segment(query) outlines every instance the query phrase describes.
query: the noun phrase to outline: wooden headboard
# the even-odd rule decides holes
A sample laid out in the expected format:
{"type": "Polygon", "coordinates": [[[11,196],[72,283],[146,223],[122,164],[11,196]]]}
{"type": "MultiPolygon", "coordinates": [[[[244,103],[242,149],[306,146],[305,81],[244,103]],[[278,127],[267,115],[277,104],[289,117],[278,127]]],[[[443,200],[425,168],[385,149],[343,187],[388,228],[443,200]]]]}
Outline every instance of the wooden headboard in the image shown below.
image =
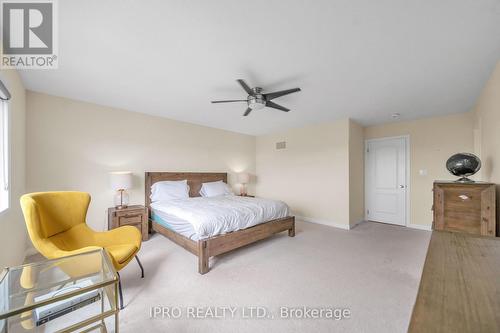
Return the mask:
{"type": "Polygon", "coordinates": [[[150,198],[151,192],[151,186],[155,183],[161,181],[165,181],[169,180],[173,181],[178,180],[187,180],[188,184],[190,188],[190,197],[198,197],[200,196],[199,192],[203,182],[210,182],[219,181],[221,180],[227,183],[227,173],[202,173],[180,172],[145,172],[145,201],[146,207],[150,207],[151,202],[150,198]]]}

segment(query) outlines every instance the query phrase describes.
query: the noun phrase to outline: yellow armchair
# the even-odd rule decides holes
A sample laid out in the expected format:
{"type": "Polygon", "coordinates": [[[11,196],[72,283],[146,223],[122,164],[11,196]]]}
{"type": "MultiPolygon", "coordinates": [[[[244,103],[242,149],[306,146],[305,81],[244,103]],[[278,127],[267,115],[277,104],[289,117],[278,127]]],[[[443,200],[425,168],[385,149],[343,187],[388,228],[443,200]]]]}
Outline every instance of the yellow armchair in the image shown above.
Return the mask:
{"type": "MultiPolygon", "coordinates": [[[[141,234],[138,229],[132,226],[125,226],[103,232],[97,232],[88,227],[86,223],[86,215],[91,199],[89,193],[79,192],[42,192],[23,195],[20,200],[27,227],[28,233],[35,248],[48,259],[52,259],[89,251],[103,247],[109,255],[117,272],[126,266],[135,257],[141,269],[141,277],[144,277],[144,270],[137,256],[141,246],[141,234]]],[[[121,307],[123,309],[123,299],[120,280],[119,284],[121,307]]]]}

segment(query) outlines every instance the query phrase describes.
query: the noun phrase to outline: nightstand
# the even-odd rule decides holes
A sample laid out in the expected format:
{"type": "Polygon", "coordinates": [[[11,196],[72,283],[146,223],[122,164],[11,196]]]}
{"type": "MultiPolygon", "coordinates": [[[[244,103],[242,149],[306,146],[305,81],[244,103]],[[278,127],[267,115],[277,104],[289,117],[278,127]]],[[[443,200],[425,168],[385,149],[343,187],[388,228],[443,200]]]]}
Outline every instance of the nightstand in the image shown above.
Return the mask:
{"type": "Polygon", "coordinates": [[[138,228],[142,235],[142,240],[144,241],[148,240],[149,236],[148,231],[148,210],[145,206],[141,205],[133,205],[123,209],[119,209],[112,207],[108,209],[108,230],[120,227],[125,225],[129,225],[134,226],[138,228]]]}

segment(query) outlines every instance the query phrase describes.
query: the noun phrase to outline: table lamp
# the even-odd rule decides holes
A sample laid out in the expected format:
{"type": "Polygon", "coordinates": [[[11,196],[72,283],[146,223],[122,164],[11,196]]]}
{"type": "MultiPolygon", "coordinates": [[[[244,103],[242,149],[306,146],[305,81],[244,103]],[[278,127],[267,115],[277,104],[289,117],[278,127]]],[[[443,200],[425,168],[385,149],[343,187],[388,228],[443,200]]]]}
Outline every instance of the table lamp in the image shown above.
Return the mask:
{"type": "Polygon", "coordinates": [[[240,190],[240,195],[243,196],[247,196],[247,192],[246,183],[247,185],[250,181],[250,177],[249,173],[239,173],[238,176],[238,181],[241,185],[240,190]]]}
{"type": "Polygon", "coordinates": [[[132,172],[126,171],[122,171],[118,172],[110,172],[111,184],[111,188],[115,191],[117,191],[114,198],[114,204],[117,209],[122,209],[127,208],[129,201],[129,196],[126,190],[132,188],[132,172]]]}

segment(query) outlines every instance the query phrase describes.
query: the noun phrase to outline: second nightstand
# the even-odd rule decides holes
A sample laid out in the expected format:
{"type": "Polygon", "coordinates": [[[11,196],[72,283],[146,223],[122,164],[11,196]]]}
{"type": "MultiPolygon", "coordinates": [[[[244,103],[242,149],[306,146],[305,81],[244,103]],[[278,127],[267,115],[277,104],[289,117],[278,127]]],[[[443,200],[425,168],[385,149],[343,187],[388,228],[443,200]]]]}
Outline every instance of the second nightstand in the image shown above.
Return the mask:
{"type": "Polygon", "coordinates": [[[126,225],[134,226],[138,228],[142,235],[142,240],[145,241],[149,239],[148,230],[148,209],[141,205],[133,205],[123,209],[118,209],[114,207],[108,209],[108,228],[109,230],[126,225]]]}

